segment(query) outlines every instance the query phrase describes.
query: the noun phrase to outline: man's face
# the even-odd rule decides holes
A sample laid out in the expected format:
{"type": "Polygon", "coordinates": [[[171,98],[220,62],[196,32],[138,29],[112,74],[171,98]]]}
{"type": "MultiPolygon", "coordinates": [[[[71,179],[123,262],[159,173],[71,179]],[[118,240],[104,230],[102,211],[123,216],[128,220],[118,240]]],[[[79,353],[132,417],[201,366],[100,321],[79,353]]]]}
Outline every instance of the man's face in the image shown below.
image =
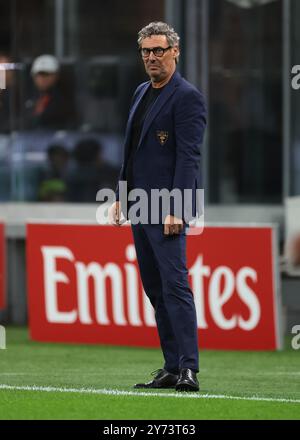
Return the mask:
{"type": "Polygon", "coordinates": [[[58,79],[58,74],[54,73],[40,72],[34,75],[34,82],[37,88],[40,92],[45,92],[55,85],[58,79]]]}
{"type": "MultiPolygon", "coordinates": [[[[179,54],[179,49],[176,45],[176,47],[172,47],[168,50],[160,57],[154,55],[153,50],[148,57],[143,57],[143,60],[146,72],[150,78],[154,82],[160,82],[172,75],[176,67],[175,59],[179,54]]],[[[147,49],[158,47],[166,49],[170,46],[165,35],[151,35],[153,36],[143,39],[140,48],[142,49],[149,48],[147,49]]]]}

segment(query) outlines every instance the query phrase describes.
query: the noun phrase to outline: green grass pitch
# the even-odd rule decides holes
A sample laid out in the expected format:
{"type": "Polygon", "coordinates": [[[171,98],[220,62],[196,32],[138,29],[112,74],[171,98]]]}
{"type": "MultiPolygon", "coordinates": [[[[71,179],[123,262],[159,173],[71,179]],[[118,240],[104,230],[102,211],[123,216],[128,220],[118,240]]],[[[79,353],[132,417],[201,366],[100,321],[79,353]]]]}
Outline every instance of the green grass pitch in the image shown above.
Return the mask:
{"type": "Polygon", "coordinates": [[[87,345],[45,344],[29,341],[27,329],[7,327],[7,350],[0,350],[0,419],[94,419],[98,420],[135,419],[195,420],[206,419],[300,419],[300,351],[292,350],[287,340],[285,350],[281,352],[250,352],[200,351],[200,372],[198,376],[201,389],[200,393],[179,393],[174,390],[137,391],[132,386],[135,382],[151,380],[150,372],[163,366],[163,359],[160,349],[151,349],[87,345]]]}

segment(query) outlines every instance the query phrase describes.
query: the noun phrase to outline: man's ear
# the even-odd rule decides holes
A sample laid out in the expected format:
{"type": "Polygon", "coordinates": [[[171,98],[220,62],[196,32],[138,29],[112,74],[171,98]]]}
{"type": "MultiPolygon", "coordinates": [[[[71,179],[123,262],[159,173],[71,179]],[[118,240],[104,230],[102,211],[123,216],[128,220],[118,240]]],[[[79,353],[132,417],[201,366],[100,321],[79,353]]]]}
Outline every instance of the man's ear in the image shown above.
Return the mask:
{"type": "Polygon", "coordinates": [[[173,56],[176,61],[177,62],[178,62],[179,54],[180,56],[180,51],[178,46],[175,46],[173,49],[173,56]]]}

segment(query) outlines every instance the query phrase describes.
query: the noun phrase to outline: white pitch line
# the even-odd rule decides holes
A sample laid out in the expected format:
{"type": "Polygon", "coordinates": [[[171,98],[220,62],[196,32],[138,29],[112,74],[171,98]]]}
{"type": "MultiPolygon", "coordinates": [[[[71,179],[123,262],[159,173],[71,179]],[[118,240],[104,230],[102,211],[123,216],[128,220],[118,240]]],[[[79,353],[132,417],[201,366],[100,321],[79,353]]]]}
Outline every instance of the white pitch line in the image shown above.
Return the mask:
{"type": "Polygon", "coordinates": [[[274,398],[252,396],[248,397],[225,395],[204,394],[180,392],[169,393],[145,392],[125,391],[121,390],[105,389],[79,388],[64,388],[47,386],[49,387],[33,386],[19,386],[0,384],[0,390],[11,390],[47,392],[72,393],[104,395],[123,396],[161,397],[205,399],[221,399],[234,400],[257,401],[271,402],[292,403],[300,404],[300,399],[274,398]]]}
{"type": "MultiPolygon", "coordinates": [[[[0,376],[44,376],[44,372],[39,373],[33,372],[32,373],[28,372],[21,372],[23,373],[17,372],[0,372],[0,376]]],[[[267,372],[259,372],[258,375],[261,376],[282,375],[289,376],[296,376],[300,375],[300,371],[292,372],[287,371],[285,372],[275,372],[269,371],[267,372]]],[[[83,370],[69,370],[65,371],[61,371],[57,372],[51,376],[56,376],[65,374],[72,375],[76,375],[83,372],[81,371],[83,370]]],[[[96,372],[85,372],[85,376],[104,376],[105,374],[106,373],[96,372]]],[[[253,373],[242,372],[242,377],[249,376],[253,377],[253,373]]],[[[229,373],[232,377],[232,372],[224,374],[224,376],[229,375],[229,373]]]]}

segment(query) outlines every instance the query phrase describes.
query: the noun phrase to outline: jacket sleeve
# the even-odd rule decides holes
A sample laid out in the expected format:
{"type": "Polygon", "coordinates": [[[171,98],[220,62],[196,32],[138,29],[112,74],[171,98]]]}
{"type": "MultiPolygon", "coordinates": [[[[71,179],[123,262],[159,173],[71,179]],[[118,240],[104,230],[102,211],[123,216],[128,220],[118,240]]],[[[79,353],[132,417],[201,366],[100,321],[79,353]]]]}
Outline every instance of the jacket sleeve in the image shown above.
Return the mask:
{"type": "MultiPolygon", "coordinates": [[[[196,89],[188,89],[179,99],[175,108],[174,116],[176,147],[176,162],[173,183],[173,189],[177,188],[181,191],[183,202],[184,200],[184,189],[193,189],[195,186],[195,181],[200,171],[201,145],[202,146],[207,119],[207,113],[203,95],[196,89]]],[[[171,205],[171,215],[177,215],[174,211],[174,206],[171,205]]]]}

